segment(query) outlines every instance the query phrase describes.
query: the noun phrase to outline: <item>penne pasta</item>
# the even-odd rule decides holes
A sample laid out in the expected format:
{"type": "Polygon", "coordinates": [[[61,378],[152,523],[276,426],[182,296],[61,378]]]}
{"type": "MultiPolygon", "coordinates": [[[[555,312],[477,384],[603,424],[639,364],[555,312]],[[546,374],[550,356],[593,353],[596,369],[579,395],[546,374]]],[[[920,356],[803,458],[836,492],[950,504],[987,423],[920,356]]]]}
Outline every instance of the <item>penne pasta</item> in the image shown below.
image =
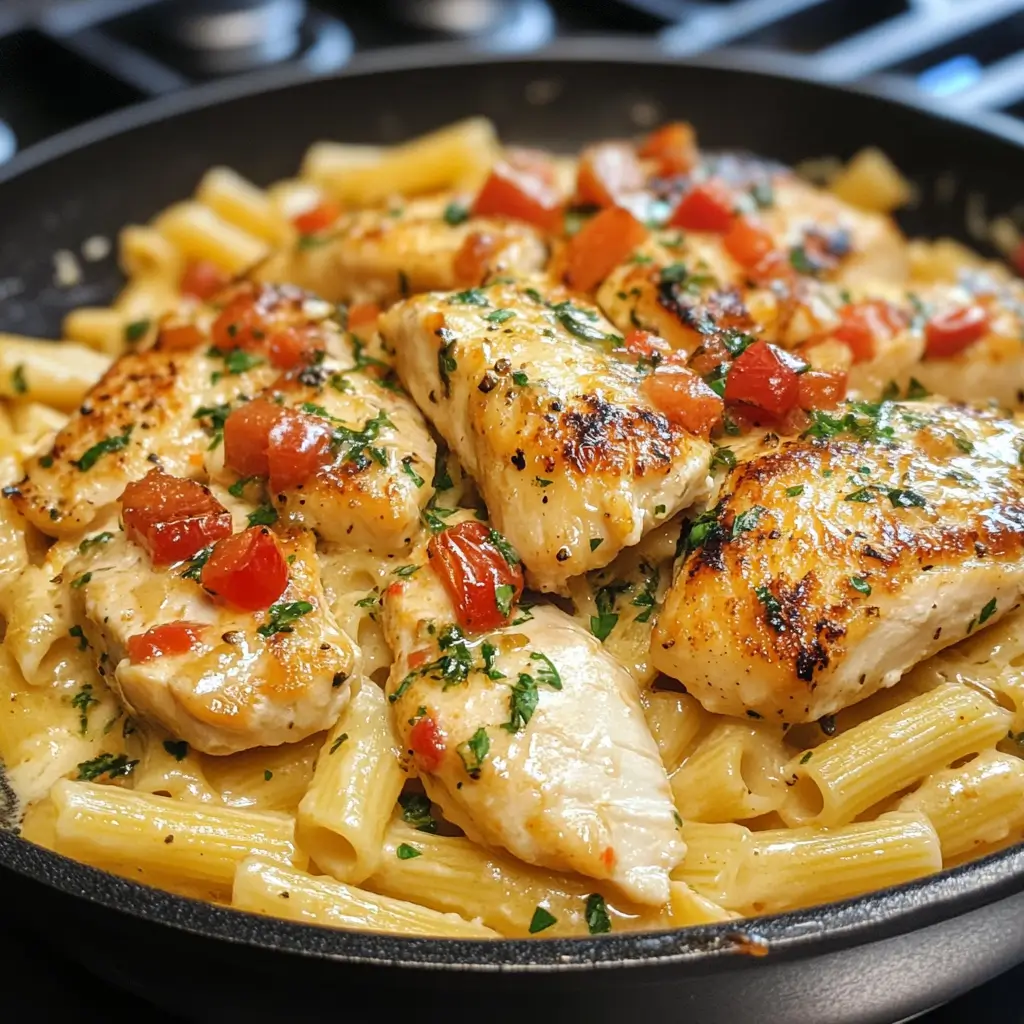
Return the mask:
{"type": "Polygon", "coordinates": [[[69,312],[62,324],[62,332],[67,338],[111,357],[119,355],[126,348],[125,330],[127,323],[126,315],[122,310],[112,307],[82,307],[69,312]]]}
{"type": "Polygon", "coordinates": [[[186,803],[165,797],[132,792],[113,785],[99,785],[65,780],[54,785],[50,795],[56,809],[55,834],[58,850],[96,865],[113,869],[139,868],[163,877],[171,876],[224,893],[230,892],[237,866],[250,854],[291,866],[305,867],[307,860],[294,843],[294,820],[287,815],[186,803]]]}
{"type": "Polygon", "coordinates": [[[158,278],[176,286],[185,268],[182,254],[174,243],[154,227],[147,225],[126,225],[119,234],[119,262],[122,269],[129,278],[158,278]]]}
{"type": "Polygon", "coordinates": [[[666,770],[671,773],[677,769],[710,718],[692,696],[671,691],[657,691],[641,690],[641,701],[646,721],[657,744],[666,770]]]}
{"type": "Polygon", "coordinates": [[[68,342],[58,345],[53,342],[0,333],[0,397],[37,401],[64,410],[72,409],[80,403],[87,390],[97,382],[111,364],[108,357],[78,343],[68,342]]]}
{"type": "Polygon", "coordinates": [[[385,695],[375,683],[364,679],[321,747],[312,781],[298,808],[297,839],[317,867],[341,881],[359,883],[371,875],[380,861],[385,830],[406,776],[400,765],[398,743],[392,729],[385,695]]]}
{"type": "Polygon", "coordinates": [[[899,802],[899,811],[918,812],[926,816],[939,835],[944,863],[953,862],[967,854],[993,847],[1012,835],[1018,835],[1024,827],[1024,762],[1020,758],[988,750],[961,767],[940,771],[926,778],[918,789],[899,802]]]}
{"type": "Polygon", "coordinates": [[[232,905],[240,910],[286,918],[291,920],[359,931],[398,932],[408,935],[454,938],[498,938],[497,932],[449,913],[440,913],[418,905],[376,894],[321,876],[313,876],[275,861],[264,860],[254,856],[239,863],[233,889],[232,905]]]}
{"type": "Polygon", "coordinates": [[[228,167],[213,167],[205,173],[196,190],[196,199],[216,213],[220,218],[253,236],[271,244],[287,242],[292,234],[288,220],[280,214],[267,193],[228,167]]]}
{"type": "Polygon", "coordinates": [[[186,261],[208,260],[230,274],[239,273],[256,264],[268,254],[268,247],[261,239],[224,219],[208,207],[193,201],[178,203],[162,213],[153,224],[154,228],[176,247],[186,261]]]}
{"type": "Polygon", "coordinates": [[[786,796],[783,768],[791,755],[780,739],[771,730],[737,723],[715,725],[672,777],[672,788],[677,809],[684,819],[702,822],[725,822],[757,817],[780,808],[786,796]]]}
{"type": "Polygon", "coordinates": [[[793,784],[779,812],[790,827],[805,824],[832,826],[849,822],[862,812],[932,772],[993,745],[1006,734],[1013,716],[971,688],[957,683],[946,683],[888,712],[882,714],[793,759],[785,769],[793,784]]]}

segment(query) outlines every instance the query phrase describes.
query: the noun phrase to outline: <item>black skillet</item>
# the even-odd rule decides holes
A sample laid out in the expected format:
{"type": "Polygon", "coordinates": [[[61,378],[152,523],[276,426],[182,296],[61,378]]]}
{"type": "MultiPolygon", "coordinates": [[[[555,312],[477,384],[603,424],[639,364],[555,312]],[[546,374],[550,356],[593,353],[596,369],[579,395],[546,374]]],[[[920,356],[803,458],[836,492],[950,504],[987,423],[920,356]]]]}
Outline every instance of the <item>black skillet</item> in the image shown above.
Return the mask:
{"type": "MultiPolygon", "coordinates": [[[[22,922],[109,979],[181,1015],[200,1020],[301,1021],[458,1018],[481,1022],[528,1019],[608,1022],[650,1017],[714,1024],[889,1022],[904,1019],[945,1001],[1024,959],[1024,846],[930,879],[835,905],[743,923],[661,933],[544,941],[458,942],[339,932],[260,918],[179,898],[95,871],[0,832],[0,921],[22,922]]],[[[318,138],[390,142],[474,113],[492,117],[506,139],[570,150],[593,138],[634,133],[657,119],[692,119],[706,148],[742,148],[787,162],[823,155],[846,157],[866,144],[880,145],[921,187],[920,203],[903,218],[910,233],[964,235],[966,196],[983,194],[991,212],[1006,211],[1019,200],[1024,172],[1024,127],[995,116],[973,115],[970,123],[861,92],[842,90],[770,73],[754,57],[727,55],[689,65],[669,62],[635,46],[620,42],[569,46],[531,60],[473,59],[444,48],[364,59],[337,78],[310,80],[278,73],[254,84],[223,83],[128,110],[37,146],[0,171],[0,330],[55,336],[68,308],[107,301],[119,282],[113,261],[84,265],[85,278],[72,290],[54,287],[52,253],[142,219],[191,191],[205,167],[225,162],[262,184],[293,173],[306,145],[318,138]],[[952,202],[937,203],[936,181],[952,172],[957,184],[952,202]]]]}

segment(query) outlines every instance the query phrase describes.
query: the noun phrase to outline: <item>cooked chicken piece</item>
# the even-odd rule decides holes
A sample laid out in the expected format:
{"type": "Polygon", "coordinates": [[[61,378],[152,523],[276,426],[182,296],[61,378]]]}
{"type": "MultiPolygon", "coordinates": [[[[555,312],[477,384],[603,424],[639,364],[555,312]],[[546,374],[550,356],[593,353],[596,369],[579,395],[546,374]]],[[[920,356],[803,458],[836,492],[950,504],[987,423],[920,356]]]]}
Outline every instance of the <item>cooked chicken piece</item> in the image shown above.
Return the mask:
{"type": "Polygon", "coordinates": [[[356,669],[357,653],[350,639],[337,628],[323,596],[315,550],[315,538],[311,532],[295,531],[280,536],[282,552],[293,557],[287,588],[270,612],[237,612],[214,603],[197,582],[182,575],[190,568],[162,569],[153,567],[144,551],[121,535],[65,568],[67,573],[89,566],[72,584],[72,595],[78,595],[83,635],[98,656],[100,672],[117,692],[131,714],[150,719],[203,753],[227,754],[253,747],[295,742],[332,725],[348,699],[347,679],[356,669]],[[168,653],[137,662],[128,659],[128,640],[160,625],[182,621],[198,625],[193,650],[181,655],[168,653]]]}
{"type": "Polygon", "coordinates": [[[547,247],[538,231],[521,221],[472,218],[453,224],[444,215],[454,196],[447,194],[412,200],[388,208],[348,212],[321,236],[299,242],[293,250],[280,252],[255,272],[260,280],[290,282],[316,292],[333,301],[389,303],[403,296],[424,291],[480,284],[489,274],[525,274],[541,270],[547,258],[547,247]]]}
{"type": "MultiPolygon", "coordinates": [[[[152,350],[122,355],[93,389],[57,437],[51,451],[28,462],[26,479],[4,492],[12,496],[18,509],[44,534],[61,537],[76,536],[107,514],[129,481],[142,477],[154,464],[177,476],[202,476],[205,454],[218,435],[211,425],[230,408],[232,402],[260,391],[280,374],[267,361],[268,335],[278,326],[314,327],[324,348],[340,353],[341,330],[330,318],[334,307],[294,288],[265,286],[259,289],[245,283],[224,297],[226,305],[233,296],[252,296],[253,322],[264,326],[253,334],[253,343],[260,351],[218,352],[208,346],[210,314],[197,324],[196,343],[185,349],[165,348],[162,338],[152,350]]],[[[249,329],[242,317],[240,339],[249,329]]]]}
{"type": "Polygon", "coordinates": [[[896,683],[911,666],[1014,609],[1024,586],[1024,472],[1018,466],[1024,428],[990,412],[931,402],[851,406],[832,415],[818,414],[810,436],[781,441],[769,433],[760,451],[724,477],[718,503],[695,521],[688,538],[691,552],[680,568],[653,636],[655,667],[679,680],[710,711],[793,722],[816,720],[896,683]]]}
{"type": "Polygon", "coordinates": [[[413,562],[421,567],[387,589],[384,608],[385,634],[396,656],[387,685],[397,731],[419,770],[428,793],[448,817],[479,843],[504,848],[529,863],[607,880],[636,902],[661,905],[668,899],[669,873],[686,852],[677,830],[669,786],[654,742],[646,727],[635,681],[590,635],[559,609],[548,606],[520,607],[508,627],[468,637],[456,626],[452,603],[421,548],[413,562]]]}
{"type": "Polygon", "coordinates": [[[476,482],[494,521],[522,555],[533,587],[565,593],[566,578],[608,564],[618,552],[708,492],[709,442],[667,421],[642,391],[643,371],[610,353],[618,338],[597,312],[559,290],[501,284],[450,295],[425,295],[396,305],[382,319],[382,332],[396,352],[396,362],[404,384],[476,482]]]}
{"type": "MultiPolygon", "coordinates": [[[[295,525],[315,530],[324,541],[350,548],[368,548],[387,553],[408,546],[416,531],[420,514],[433,492],[430,482],[434,469],[436,449],[421,413],[395,382],[375,376],[374,367],[363,368],[359,349],[340,359],[328,357],[317,365],[288,373],[259,396],[283,407],[295,408],[326,422],[338,437],[336,458],[304,483],[268,495],[279,514],[295,525]]],[[[236,483],[237,475],[224,466],[224,451],[219,447],[208,460],[212,479],[227,485],[236,483]]],[[[247,484],[244,489],[246,498],[255,498],[263,487],[247,484]]]]}

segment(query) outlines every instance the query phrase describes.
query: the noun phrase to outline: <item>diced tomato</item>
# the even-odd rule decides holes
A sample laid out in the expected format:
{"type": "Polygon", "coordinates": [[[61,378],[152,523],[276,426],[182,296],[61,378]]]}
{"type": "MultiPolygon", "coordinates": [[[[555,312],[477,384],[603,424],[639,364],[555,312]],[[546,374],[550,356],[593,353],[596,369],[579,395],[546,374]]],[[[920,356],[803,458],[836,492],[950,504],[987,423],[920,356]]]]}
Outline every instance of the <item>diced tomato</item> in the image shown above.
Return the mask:
{"type": "Polygon", "coordinates": [[[598,284],[639,245],[645,240],[648,234],[647,229],[626,210],[618,207],[608,207],[590,219],[568,243],[565,256],[565,280],[572,287],[587,292],[598,284]]]}
{"type": "Polygon", "coordinates": [[[144,633],[130,636],[127,641],[127,650],[130,661],[135,664],[163,656],[178,656],[191,652],[199,646],[205,626],[203,624],[184,621],[175,621],[153,627],[144,633]]]}
{"type": "Polygon", "coordinates": [[[490,233],[482,231],[475,231],[468,234],[453,259],[453,270],[458,282],[469,285],[479,285],[483,280],[488,270],[489,261],[498,245],[496,238],[490,233]]]}
{"type": "Polygon", "coordinates": [[[205,301],[209,299],[228,284],[231,276],[215,264],[207,260],[189,261],[186,266],[179,283],[180,290],[184,294],[193,296],[205,301]]]}
{"type": "Polygon", "coordinates": [[[715,335],[703,335],[700,344],[694,351],[688,365],[695,372],[701,376],[705,376],[713,371],[724,362],[728,362],[732,359],[732,355],[721,339],[715,335]]]}
{"type": "Polygon", "coordinates": [[[847,374],[842,371],[825,371],[809,370],[798,376],[798,404],[803,409],[833,409],[846,397],[847,387],[847,374]]]}
{"type": "Polygon", "coordinates": [[[408,665],[410,669],[416,669],[420,667],[430,660],[430,650],[425,648],[420,650],[412,652],[408,658],[408,665]]]}
{"type": "Polygon", "coordinates": [[[155,565],[165,565],[190,558],[202,548],[232,533],[231,514],[213,496],[208,489],[195,481],[172,476],[154,468],[142,479],[128,484],[121,496],[122,516],[128,538],[146,549],[155,565]]]}
{"type": "Polygon", "coordinates": [[[559,232],[562,225],[562,201],[555,188],[540,177],[518,170],[505,161],[499,161],[492,170],[475,200],[471,211],[474,216],[493,216],[506,217],[531,223],[549,232],[559,232]]]}
{"type": "Polygon", "coordinates": [[[763,341],[757,341],[741,353],[731,367],[726,381],[725,398],[727,402],[749,405],[774,416],[782,416],[797,404],[799,396],[799,386],[798,375],[786,355],[774,346],[763,341]]]}
{"type": "Polygon", "coordinates": [[[220,601],[243,611],[256,611],[268,608],[282,595],[288,584],[288,565],[275,537],[267,527],[253,527],[217,542],[202,570],[201,579],[203,587],[220,601]]]}
{"type": "Polygon", "coordinates": [[[160,326],[156,346],[163,351],[185,351],[194,349],[203,342],[203,335],[199,328],[193,324],[185,323],[168,323],[160,326]]]}
{"type": "Polygon", "coordinates": [[[332,446],[333,432],[328,422],[321,417],[289,409],[282,412],[269,431],[267,456],[268,460],[269,486],[274,493],[296,487],[305,483],[333,459],[332,446]]]}
{"type": "Polygon", "coordinates": [[[757,266],[775,247],[774,239],[766,229],[746,217],[736,217],[723,238],[723,245],[728,253],[742,266],[748,268],[757,266]]]}
{"type": "Polygon", "coordinates": [[[855,363],[869,361],[877,354],[877,342],[890,340],[896,332],[906,326],[906,319],[898,308],[883,300],[871,300],[845,306],[840,312],[841,324],[834,332],[834,337],[849,346],[855,363]]]}
{"type": "Polygon", "coordinates": [[[268,343],[269,355],[271,364],[277,368],[284,369],[290,369],[308,360],[317,347],[309,336],[303,334],[298,328],[290,327],[271,334],[268,343]]]}
{"type": "Polygon", "coordinates": [[[664,339],[649,332],[633,328],[625,337],[624,346],[629,353],[649,359],[653,358],[656,354],[664,356],[672,352],[671,345],[664,339]]]}
{"type": "Polygon", "coordinates": [[[734,217],[734,198],[728,187],[723,183],[715,179],[710,179],[702,184],[696,186],[684,195],[670,218],[670,225],[687,230],[722,233],[727,232],[732,225],[734,217]]]}
{"type": "Polygon", "coordinates": [[[689,172],[696,164],[698,160],[696,135],[692,126],[685,122],[671,122],[657,129],[648,135],[639,149],[639,156],[658,161],[660,174],[666,176],[689,172]]]}
{"type": "Polygon", "coordinates": [[[605,207],[617,203],[622,196],[639,191],[645,183],[644,172],[634,147],[626,142],[608,141],[586,148],[581,154],[577,170],[576,197],[579,203],[605,207]]]}
{"type": "Polygon", "coordinates": [[[459,624],[468,631],[483,631],[498,628],[508,620],[523,590],[524,581],[521,563],[510,564],[492,538],[492,531],[480,521],[466,521],[434,535],[429,541],[427,551],[431,565],[443,584],[454,605],[459,624]],[[504,613],[498,605],[500,599],[508,613],[504,613]],[[502,587],[511,587],[511,592],[498,590],[502,587]]]}
{"type": "Polygon", "coordinates": [[[649,399],[670,421],[690,432],[707,436],[721,417],[724,407],[723,400],[693,371],[682,366],[669,364],[659,367],[644,380],[642,389],[649,399]]]}
{"type": "Polygon", "coordinates": [[[440,767],[445,753],[445,737],[432,717],[428,715],[417,720],[411,729],[409,735],[409,745],[415,756],[418,766],[425,772],[435,772],[440,767]]]}
{"type": "Polygon", "coordinates": [[[358,332],[358,328],[367,326],[371,324],[375,324],[381,312],[380,307],[377,303],[368,302],[355,303],[349,307],[347,321],[348,328],[358,332]]]}
{"type": "Polygon", "coordinates": [[[331,226],[338,218],[341,212],[338,204],[330,200],[324,200],[312,208],[294,217],[293,224],[301,235],[311,235],[322,231],[331,226]]]}
{"type": "Polygon", "coordinates": [[[979,304],[972,304],[967,306],[955,308],[935,315],[928,320],[925,327],[926,355],[933,358],[945,358],[953,356],[980,339],[988,332],[990,325],[990,315],[987,309],[979,304]]]}
{"type": "Polygon", "coordinates": [[[227,305],[213,322],[211,329],[212,344],[221,351],[227,352],[240,348],[246,349],[254,347],[266,339],[268,325],[263,314],[257,307],[252,294],[244,294],[238,296],[227,305]]]}
{"type": "Polygon", "coordinates": [[[282,408],[265,399],[256,399],[235,410],[227,417],[224,426],[224,446],[225,466],[241,476],[267,476],[269,472],[268,454],[270,431],[282,414],[282,408]]]}

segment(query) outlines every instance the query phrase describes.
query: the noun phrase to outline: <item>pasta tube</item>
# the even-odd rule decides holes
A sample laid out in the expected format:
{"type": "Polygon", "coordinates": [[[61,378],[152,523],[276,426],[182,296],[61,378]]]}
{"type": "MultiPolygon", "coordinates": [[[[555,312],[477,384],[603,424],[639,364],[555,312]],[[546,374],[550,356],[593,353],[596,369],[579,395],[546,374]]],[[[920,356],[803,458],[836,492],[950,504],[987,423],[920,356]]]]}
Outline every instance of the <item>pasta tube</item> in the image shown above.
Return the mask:
{"type": "Polygon", "coordinates": [[[989,749],[962,767],[941,771],[927,778],[918,789],[900,802],[898,810],[923,813],[931,822],[939,836],[944,861],[948,862],[968,853],[1000,842],[1024,827],[1024,760],[989,749]]]}
{"type": "Polygon", "coordinates": [[[111,359],[75,342],[60,343],[0,333],[0,397],[39,401],[62,410],[69,410],[79,405],[87,390],[99,380],[109,367],[111,359]]]}
{"type": "Polygon", "coordinates": [[[381,858],[385,830],[406,777],[399,763],[398,743],[392,731],[386,698],[380,688],[365,678],[321,748],[313,779],[298,808],[297,840],[320,869],[343,881],[359,883],[372,874],[381,858]]]}
{"type": "Polygon", "coordinates": [[[387,932],[409,935],[455,938],[498,938],[497,933],[486,927],[451,914],[442,913],[411,903],[371,893],[323,876],[313,876],[275,861],[252,857],[244,860],[238,867],[233,890],[232,905],[238,909],[303,922],[362,931],[387,932]]]}
{"type": "Polygon", "coordinates": [[[180,202],[162,213],[154,223],[155,229],[176,246],[186,260],[208,260],[229,273],[239,273],[259,262],[269,252],[265,242],[224,219],[212,210],[199,202],[180,202]]]}
{"type": "Polygon", "coordinates": [[[640,697],[647,724],[657,744],[666,772],[674,772],[709,719],[697,700],[690,695],[669,691],[657,691],[641,690],[640,697]]]}
{"type": "Polygon", "coordinates": [[[804,824],[830,827],[848,822],[864,811],[929,774],[961,758],[993,746],[1007,731],[1013,716],[970,687],[957,683],[947,683],[865,722],[803,754],[795,757],[785,769],[793,782],[779,812],[790,827],[804,824]]]}
{"type": "Polygon", "coordinates": [[[131,865],[147,871],[205,885],[219,891],[230,891],[237,865],[250,854],[296,866],[305,866],[305,858],[294,845],[294,820],[284,815],[180,802],[169,798],[133,792],[111,785],[100,785],[62,780],[54,786],[50,794],[56,809],[55,835],[60,851],[101,867],[131,865]]]}
{"type": "Polygon", "coordinates": [[[205,173],[196,191],[196,199],[211,209],[223,219],[251,235],[273,244],[285,241],[291,234],[288,222],[279,215],[267,193],[228,167],[213,167],[205,173]]]}

